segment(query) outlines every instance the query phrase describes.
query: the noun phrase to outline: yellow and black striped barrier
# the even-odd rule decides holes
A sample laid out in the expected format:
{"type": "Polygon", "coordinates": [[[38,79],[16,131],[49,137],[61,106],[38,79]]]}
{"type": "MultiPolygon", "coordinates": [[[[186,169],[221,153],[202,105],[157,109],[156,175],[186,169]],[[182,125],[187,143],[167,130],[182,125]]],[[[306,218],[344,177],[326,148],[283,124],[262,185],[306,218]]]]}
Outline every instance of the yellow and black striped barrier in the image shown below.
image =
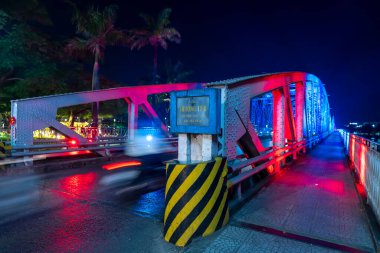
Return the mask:
{"type": "Polygon", "coordinates": [[[165,209],[164,220],[164,236],[165,240],[179,246],[186,246],[194,237],[201,236],[206,236],[219,229],[227,223],[229,219],[229,212],[227,196],[228,195],[227,182],[227,167],[226,158],[218,157],[215,160],[196,164],[167,164],[166,169],[165,209]]]}
{"type": "Polygon", "coordinates": [[[0,159],[4,159],[6,156],[6,151],[4,142],[1,142],[0,140],[0,159]]]}

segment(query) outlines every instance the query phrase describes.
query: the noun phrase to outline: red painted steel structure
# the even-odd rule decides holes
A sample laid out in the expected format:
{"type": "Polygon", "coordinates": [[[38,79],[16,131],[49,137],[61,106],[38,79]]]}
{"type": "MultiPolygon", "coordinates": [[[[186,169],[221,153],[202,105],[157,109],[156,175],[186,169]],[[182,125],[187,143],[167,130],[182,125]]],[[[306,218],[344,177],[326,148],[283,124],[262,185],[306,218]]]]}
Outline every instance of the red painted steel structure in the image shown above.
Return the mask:
{"type": "Polygon", "coordinates": [[[162,123],[154,109],[148,101],[149,95],[181,90],[208,88],[220,88],[222,96],[221,102],[222,116],[222,134],[218,136],[218,155],[225,156],[230,160],[237,159],[236,142],[245,132],[245,125],[258,152],[262,154],[266,151],[258,136],[250,121],[250,99],[270,93],[273,98],[273,150],[280,150],[286,146],[308,139],[317,141],[327,135],[334,127],[334,122],[331,116],[326,91],[323,84],[316,76],[303,72],[285,72],[232,79],[211,83],[194,83],[164,84],[140,86],[133,86],[111,89],[66,94],[26,99],[12,101],[12,116],[17,119],[16,124],[11,128],[12,147],[19,148],[33,145],[33,131],[47,127],[52,127],[68,137],[78,140],[79,144],[88,144],[89,141],[56,120],[57,109],[61,107],[117,99],[124,99],[128,104],[128,131],[129,139],[133,139],[138,119],[138,109],[141,108],[149,117],[160,123],[161,128],[166,131],[167,127],[162,123]],[[295,98],[291,94],[291,87],[295,87],[295,98]],[[241,115],[243,123],[239,120],[236,111],[241,115]]]}
{"type": "Polygon", "coordinates": [[[334,128],[334,121],[330,114],[330,109],[326,92],[324,85],[319,78],[311,74],[303,72],[285,72],[281,73],[268,74],[231,79],[206,84],[207,87],[222,89],[222,94],[224,102],[222,98],[222,115],[224,115],[223,138],[221,142],[224,146],[221,153],[226,156],[231,160],[238,156],[236,152],[236,142],[245,132],[243,125],[238,123],[239,121],[235,111],[241,115],[244,125],[248,127],[249,133],[254,144],[259,152],[262,153],[266,150],[258,137],[258,132],[254,129],[250,120],[250,100],[270,93],[273,98],[273,149],[280,149],[287,145],[307,139],[315,139],[317,142],[329,134],[334,128]],[[295,86],[295,97],[293,102],[290,92],[291,87],[295,86]]]}

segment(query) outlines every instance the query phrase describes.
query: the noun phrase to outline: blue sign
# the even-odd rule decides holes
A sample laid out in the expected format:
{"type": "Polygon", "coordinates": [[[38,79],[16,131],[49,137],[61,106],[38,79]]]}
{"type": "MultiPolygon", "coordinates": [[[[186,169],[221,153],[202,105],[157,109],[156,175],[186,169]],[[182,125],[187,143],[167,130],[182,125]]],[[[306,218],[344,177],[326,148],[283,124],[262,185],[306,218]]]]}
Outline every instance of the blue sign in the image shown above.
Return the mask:
{"type": "Polygon", "coordinates": [[[175,133],[185,133],[208,134],[218,134],[220,131],[220,90],[210,88],[206,89],[172,92],[171,91],[170,114],[170,126],[171,124],[170,132],[175,133]]]}

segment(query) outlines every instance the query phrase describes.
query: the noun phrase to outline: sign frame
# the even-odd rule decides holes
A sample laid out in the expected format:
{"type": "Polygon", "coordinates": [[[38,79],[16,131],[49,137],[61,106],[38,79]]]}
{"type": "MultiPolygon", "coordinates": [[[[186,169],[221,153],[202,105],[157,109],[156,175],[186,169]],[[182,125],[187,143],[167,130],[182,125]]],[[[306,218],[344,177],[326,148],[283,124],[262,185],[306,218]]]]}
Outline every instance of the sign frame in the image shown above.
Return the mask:
{"type": "Polygon", "coordinates": [[[180,133],[203,134],[220,134],[220,110],[221,106],[220,104],[221,98],[220,93],[221,95],[220,89],[210,88],[202,89],[170,92],[170,133],[180,133]],[[178,125],[177,117],[182,112],[178,112],[177,109],[178,98],[190,98],[193,97],[209,97],[208,120],[208,126],[196,125],[178,125]]]}

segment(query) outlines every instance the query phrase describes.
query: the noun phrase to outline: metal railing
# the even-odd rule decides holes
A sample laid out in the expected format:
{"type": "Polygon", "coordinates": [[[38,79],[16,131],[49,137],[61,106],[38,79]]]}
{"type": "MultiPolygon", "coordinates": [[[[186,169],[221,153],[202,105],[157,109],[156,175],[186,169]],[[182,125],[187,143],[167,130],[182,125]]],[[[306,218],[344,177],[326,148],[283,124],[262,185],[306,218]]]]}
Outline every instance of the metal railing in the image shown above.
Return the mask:
{"type": "Polygon", "coordinates": [[[380,144],[362,137],[349,133],[343,130],[339,130],[342,137],[346,153],[349,157],[350,161],[353,163],[355,171],[358,176],[360,182],[363,186],[366,192],[368,204],[371,206],[378,220],[380,223],[380,144]]]}
{"type": "Polygon", "coordinates": [[[292,144],[288,144],[284,147],[280,149],[276,149],[270,148],[259,156],[253,158],[229,161],[228,165],[229,169],[229,173],[228,180],[230,189],[234,188],[236,191],[236,195],[238,200],[242,199],[242,186],[243,182],[251,178],[255,175],[259,173],[264,170],[268,170],[270,174],[272,174],[280,170],[281,165],[285,163],[287,157],[292,156],[294,160],[300,151],[306,152],[306,148],[309,148],[315,145],[328,136],[328,133],[323,133],[325,134],[317,135],[312,137],[292,144]]]}
{"type": "MultiPolygon", "coordinates": [[[[137,147],[143,149],[143,144],[136,141],[130,141],[125,138],[116,137],[112,138],[99,138],[98,142],[84,143],[80,143],[73,145],[71,145],[65,141],[57,141],[54,143],[46,143],[38,144],[27,146],[12,146],[12,151],[11,156],[14,157],[30,156],[37,155],[50,154],[66,152],[81,151],[103,151],[120,150],[124,150],[130,147],[137,147]]],[[[176,146],[178,141],[177,138],[157,138],[154,143],[155,145],[168,144],[176,146]]]]}
{"type": "Polygon", "coordinates": [[[124,152],[124,154],[132,156],[138,156],[162,153],[173,152],[177,151],[178,142],[178,138],[171,137],[171,138],[155,138],[154,142],[145,142],[143,143],[138,140],[130,141],[125,138],[114,137],[112,138],[99,138],[97,142],[87,143],[79,143],[75,145],[70,145],[65,141],[60,140],[58,141],[45,143],[43,142],[28,146],[12,146],[12,150],[7,151],[7,157],[2,160],[0,158],[0,166],[21,163],[28,166],[32,165],[34,161],[47,159],[47,157],[64,156],[73,157],[71,156],[95,153],[102,156],[108,157],[112,156],[111,152],[118,151],[124,152]]]}

